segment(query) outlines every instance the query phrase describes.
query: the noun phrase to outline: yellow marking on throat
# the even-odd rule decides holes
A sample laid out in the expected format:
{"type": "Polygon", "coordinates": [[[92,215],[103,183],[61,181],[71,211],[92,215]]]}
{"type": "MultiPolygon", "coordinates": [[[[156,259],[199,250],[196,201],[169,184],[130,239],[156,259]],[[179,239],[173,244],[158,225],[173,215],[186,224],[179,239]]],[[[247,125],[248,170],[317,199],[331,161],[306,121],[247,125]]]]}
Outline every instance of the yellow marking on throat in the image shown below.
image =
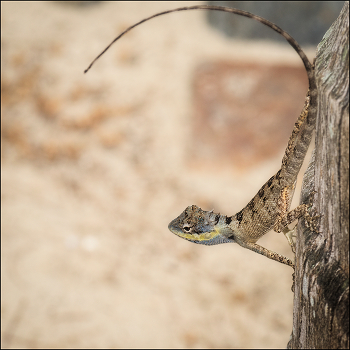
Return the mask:
{"type": "Polygon", "coordinates": [[[200,234],[195,234],[183,233],[181,232],[176,234],[181,237],[187,239],[191,241],[209,241],[214,238],[220,235],[220,231],[216,228],[215,227],[214,231],[207,232],[200,234]]]}

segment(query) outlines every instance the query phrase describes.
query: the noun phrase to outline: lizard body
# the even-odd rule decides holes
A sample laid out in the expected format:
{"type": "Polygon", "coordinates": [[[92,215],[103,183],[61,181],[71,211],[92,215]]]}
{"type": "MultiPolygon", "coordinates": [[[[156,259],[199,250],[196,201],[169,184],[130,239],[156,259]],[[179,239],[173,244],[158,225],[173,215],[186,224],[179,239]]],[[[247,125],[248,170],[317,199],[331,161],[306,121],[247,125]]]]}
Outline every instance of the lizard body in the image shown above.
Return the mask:
{"type": "Polygon", "coordinates": [[[294,263],[285,256],[269,250],[257,244],[258,239],[272,229],[285,234],[294,253],[294,245],[291,238],[287,235],[289,231],[288,225],[298,218],[305,217],[307,226],[313,231],[317,231],[314,222],[315,217],[311,217],[308,212],[309,205],[302,204],[293,210],[289,211],[296,184],[297,177],[310,143],[315,125],[317,110],[317,90],[313,67],[295,39],[276,25],[261,17],[242,10],[218,6],[199,5],[199,6],[184,7],[158,13],[139,22],[128,28],[109,44],[104,51],[95,58],[85,72],[89,70],[96,60],[108,50],[111,45],[131,29],[155,17],[172,12],[200,9],[224,11],[251,18],[260,22],[282,35],[295,50],[302,60],[308,75],[309,88],[303,109],[295,124],[285,152],[280,170],[265,183],[249,203],[240,211],[232,216],[221,215],[212,211],[205,211],[195,205],[189,206],[167,226],[171,232],[191,242],[209,245],[232,242],[237,243],[243,247],[290,266],[294,268],[294,263]]]}

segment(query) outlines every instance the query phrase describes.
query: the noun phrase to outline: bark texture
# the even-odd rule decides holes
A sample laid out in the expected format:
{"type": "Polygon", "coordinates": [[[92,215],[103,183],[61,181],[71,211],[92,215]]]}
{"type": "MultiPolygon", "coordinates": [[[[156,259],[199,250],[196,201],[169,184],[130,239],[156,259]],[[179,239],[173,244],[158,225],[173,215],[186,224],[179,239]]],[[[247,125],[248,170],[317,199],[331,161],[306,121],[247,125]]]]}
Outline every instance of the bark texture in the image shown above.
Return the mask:
{"type": "Polygon", "coordinates": [[[313,190],[316,191],[313,207],[320,216],[319,234],[315,234],[306,229],[303,222],[299,222],[297,238],[293,330],[287,348],[349,348],[349,51],[349,2],[345,2],[344,6],[338,18],[325,35],[318,47],[315,64],[318,89],[318,111],[315,141],[315,151],[304,178],[301,200],[302,204],[308,201],[313,190]]]}

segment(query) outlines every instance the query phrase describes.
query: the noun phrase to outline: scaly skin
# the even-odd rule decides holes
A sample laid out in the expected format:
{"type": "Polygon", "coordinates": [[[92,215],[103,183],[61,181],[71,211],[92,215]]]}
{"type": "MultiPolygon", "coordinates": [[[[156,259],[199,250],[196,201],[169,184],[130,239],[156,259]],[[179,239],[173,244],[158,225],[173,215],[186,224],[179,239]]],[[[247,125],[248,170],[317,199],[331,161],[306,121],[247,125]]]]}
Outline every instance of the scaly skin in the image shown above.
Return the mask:
{"type": "MultiPolygon", "coordinates": [[[[313,128],[307,125],[310,98],[307,96],[303,110],[296,122],[283,159],[281,169],[265,183],[249,203],[240,211],[232,216],[227,216],[205,211],[194,205],[187,207],[183,213],[169,224],[168,228],[175,234],[194,243],[210,245],[224,243],[234,242],[246,248],[294,268],[294,263],[286,257],[256,244],[257,240],[273,228],[277,232],[288,233],[287,225],[303,216],[306,220],[306,224],[312,231],[316,231],[314,221],[308,212],[308,206],[304,203],[288,213],[294,192],[297,176],[310,142],[313,128]]],[[[288,241],[294,250],[293,242],[287,237],[288,241]]]]}
{"type": "Polygon", "coordinates": [[[169,230],[178,236],[195,243],[210,245],[231,242],[235,242],[246,248],[294,268],[294,264],[290,259],[256,244],[257,240],[272,229],[285,234],[294,252],[294,247],[291,238],[287,236],[288,230],[287,225],[303,216],[307,225],[313,231],[317,232],[314,222],[315,217],[310,217],[307,204],[303,204],[291,211],[289,210],[295,187],[296,180],[310,143],[315,125],[317,110],[317,91],[313,67],[297,42],[290,35],[268,20],[245,11],[232,8],[216,6],[199,5],[199,6],[184,7],[162,12],[144,19],[128,28],[112,41],[101,54],[96,57],[85,71],[85,74],[91,67],[116,41],[133,28],[155,17],[173,12],[198,9],[223,11],[251,18],[269,27],[284,37],[301,58],[307,72],[309,83],[309,90],[307,94],[304,107],[295,125],[283,158],[281,169],[265,183],[245,208],[232,216],[227,216],[205,211],[194,205],[187,207],[184,212],[169,224],[169,230]]]}

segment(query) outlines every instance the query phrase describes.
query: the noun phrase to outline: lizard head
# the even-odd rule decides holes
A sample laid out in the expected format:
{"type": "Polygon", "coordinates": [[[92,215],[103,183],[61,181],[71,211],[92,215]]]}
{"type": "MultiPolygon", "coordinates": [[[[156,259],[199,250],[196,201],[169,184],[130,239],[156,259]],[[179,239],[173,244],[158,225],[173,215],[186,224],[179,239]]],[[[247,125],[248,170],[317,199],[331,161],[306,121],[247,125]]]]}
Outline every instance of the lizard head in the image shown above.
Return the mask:
{"type": "Polygon", "coordinates": [[[223,233],[226,229],[223,223],[225,221],[225,217],[215,213],[212,211],[205,211],[197,206],[193,205],[187,207],[183,212],[168,225],[170,231],[178,236],[195,243],[199,244],[212,245],[216,244],[234,242],[234,240],[226,238],[223,233]]]}

